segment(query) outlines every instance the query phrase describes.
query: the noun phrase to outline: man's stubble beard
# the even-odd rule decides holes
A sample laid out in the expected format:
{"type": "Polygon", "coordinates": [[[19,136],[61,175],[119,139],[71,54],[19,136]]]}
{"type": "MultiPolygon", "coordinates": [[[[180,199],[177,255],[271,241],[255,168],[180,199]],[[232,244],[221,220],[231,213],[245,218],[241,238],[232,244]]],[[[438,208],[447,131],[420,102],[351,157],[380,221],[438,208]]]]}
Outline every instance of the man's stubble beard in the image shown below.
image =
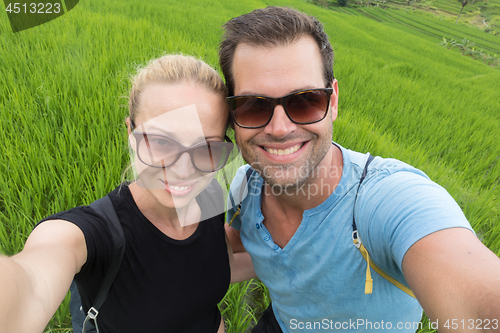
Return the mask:
{"type": "MultiPolygon", "coordinates": [[[[261,176],[267,184],[273,188],[279,188],[288,193],[292,190],[299,188],[320,175],[315,175],[314,172],[327,154],[331,145],[331,139],[319,142],[319,137],[315,135],[316,138],[314,147],[312,147],[317,149],[312,151],[307,156],[299,161],[299,165],[294,164],[290,165],[276,165],[265,162],[261,154],[257,154],[251,147],[255,146],[251,139],[246,146],[242,146],[237,137],[237,143],[240,147],[242,156],[261,176]],[[278,177],[276,176],[284,173],[288,177],[278,177]]],[[[327,135],[330,139],[333,133],[331,128],[327,135]]]]}

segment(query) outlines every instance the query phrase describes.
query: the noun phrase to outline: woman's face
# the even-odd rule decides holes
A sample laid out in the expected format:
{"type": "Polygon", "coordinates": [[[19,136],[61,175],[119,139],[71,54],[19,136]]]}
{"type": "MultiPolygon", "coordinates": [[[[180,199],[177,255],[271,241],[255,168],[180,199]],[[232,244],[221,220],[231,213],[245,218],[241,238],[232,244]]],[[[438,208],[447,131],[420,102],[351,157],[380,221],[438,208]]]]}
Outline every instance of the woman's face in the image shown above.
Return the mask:
{"type": "Polygon", "coordinates": [[[164,151],[166,147],[185,149],[180,146],[188,147],[209,141],[224,141],[228,112],[228,107],[223,96],[207,89],[199,84],[185,81],[174,84],[152,84],[146,87],[141,94],[139,100],[138,113],[134,122],[134,133],[146,133],[146,135],[130,135],[131,145],[135,152],[135,166],[139,177],[137,184],[148,191],[162,206],[179,209],[188,205],[210,183],[214,176],[215,172],[204,172],[199,170],[200,155],[196,155],[197,169],[187,152],[160,159],[155,158],[159,151],[164,151]],[[163,167],[154,167],[146,165],[143,161],[149,164],[163,165],[172,163],[175,157],[179,158],[169,166],[163,167]],[[141,159],[137,157],[138,151],[141,159]],[[139,140],[139,148],[136,147],[139,140]]]}

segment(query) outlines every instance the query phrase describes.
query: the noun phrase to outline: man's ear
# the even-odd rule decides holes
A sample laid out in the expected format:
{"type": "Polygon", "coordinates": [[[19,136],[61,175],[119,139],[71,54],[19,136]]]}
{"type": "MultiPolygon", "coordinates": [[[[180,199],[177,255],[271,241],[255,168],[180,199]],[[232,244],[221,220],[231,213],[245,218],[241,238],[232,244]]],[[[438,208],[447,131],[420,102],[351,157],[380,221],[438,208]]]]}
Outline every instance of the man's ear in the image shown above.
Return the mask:
{"type": "Polygon", "coordinates": [[[332,122],[336,120],[338,111],[338,98],[339,94],[338,85],[338,81],[334,78],[330,86],[333,88],[333,92],[330,98],[330,108],[332,116],[332,122]]]}

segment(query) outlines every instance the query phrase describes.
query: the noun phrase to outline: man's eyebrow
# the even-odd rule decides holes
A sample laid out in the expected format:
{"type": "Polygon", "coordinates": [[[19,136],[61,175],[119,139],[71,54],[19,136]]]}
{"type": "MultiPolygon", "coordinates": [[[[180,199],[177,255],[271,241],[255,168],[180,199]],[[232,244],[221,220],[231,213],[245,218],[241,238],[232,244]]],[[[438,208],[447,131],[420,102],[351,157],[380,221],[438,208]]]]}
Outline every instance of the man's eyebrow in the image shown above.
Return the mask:
{"type": "MultiPolygon", "coordinates": [[[[302,91],[305,91],[315,89],[321,89],[325,87],[308,86],[303,87],[298,89],[295,89],[291,91],[284,95],[277,97],[280,97],[288,95],[302,91]]],[[[261,94],[250,92],[245,92],[246,91],[234,96],[255,96],[272,97],[266,94],[261,94]]]]}

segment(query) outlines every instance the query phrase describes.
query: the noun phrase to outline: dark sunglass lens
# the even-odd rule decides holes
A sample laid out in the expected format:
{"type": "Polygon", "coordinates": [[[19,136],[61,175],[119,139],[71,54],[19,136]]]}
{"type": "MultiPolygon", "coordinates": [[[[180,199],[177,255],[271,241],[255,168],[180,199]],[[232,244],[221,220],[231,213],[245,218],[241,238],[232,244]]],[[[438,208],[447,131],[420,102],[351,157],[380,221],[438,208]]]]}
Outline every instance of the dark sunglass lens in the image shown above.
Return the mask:
{"type": "Polygon", "coordinates": [[[272,105],[267,99],[256,97],[242,97],[236,98],[233,102],[233,106],[234,116],[237,123],[243,126],[252,127],[258,127],[262,126],[268,122],[271,116],[273,109],[272,105]]]}
{"type": "Polygon", "coordinates": [[[142,161],[147,164],[157,166],[167,166],[172,164],[175,160],[180,149],[179,145],[173,140],[169,138],[163,136],[147,134],[143,134],[140,141],[139,146],[138,153],[142,161]]]}
{"type": "Polygon", "coordinates": [[[329,99],[327,93],[321,90],[314,91],[298,93],[287,98],[286,106],[288,113],[292,120],[298,123],[310,123],[318,121],[324,118],[325,114],[327,111],[329,99]]]}
{"type": "Polygon", "coordinates": [[[217,170],[223,167],[227,161],[229,155],[233,144],[224,143],[220,142],[207,142],[207,144],[196,147],[193,153],[193,157],[196,167],[202,171],[208,171],[208,172],[217,170]]]}

